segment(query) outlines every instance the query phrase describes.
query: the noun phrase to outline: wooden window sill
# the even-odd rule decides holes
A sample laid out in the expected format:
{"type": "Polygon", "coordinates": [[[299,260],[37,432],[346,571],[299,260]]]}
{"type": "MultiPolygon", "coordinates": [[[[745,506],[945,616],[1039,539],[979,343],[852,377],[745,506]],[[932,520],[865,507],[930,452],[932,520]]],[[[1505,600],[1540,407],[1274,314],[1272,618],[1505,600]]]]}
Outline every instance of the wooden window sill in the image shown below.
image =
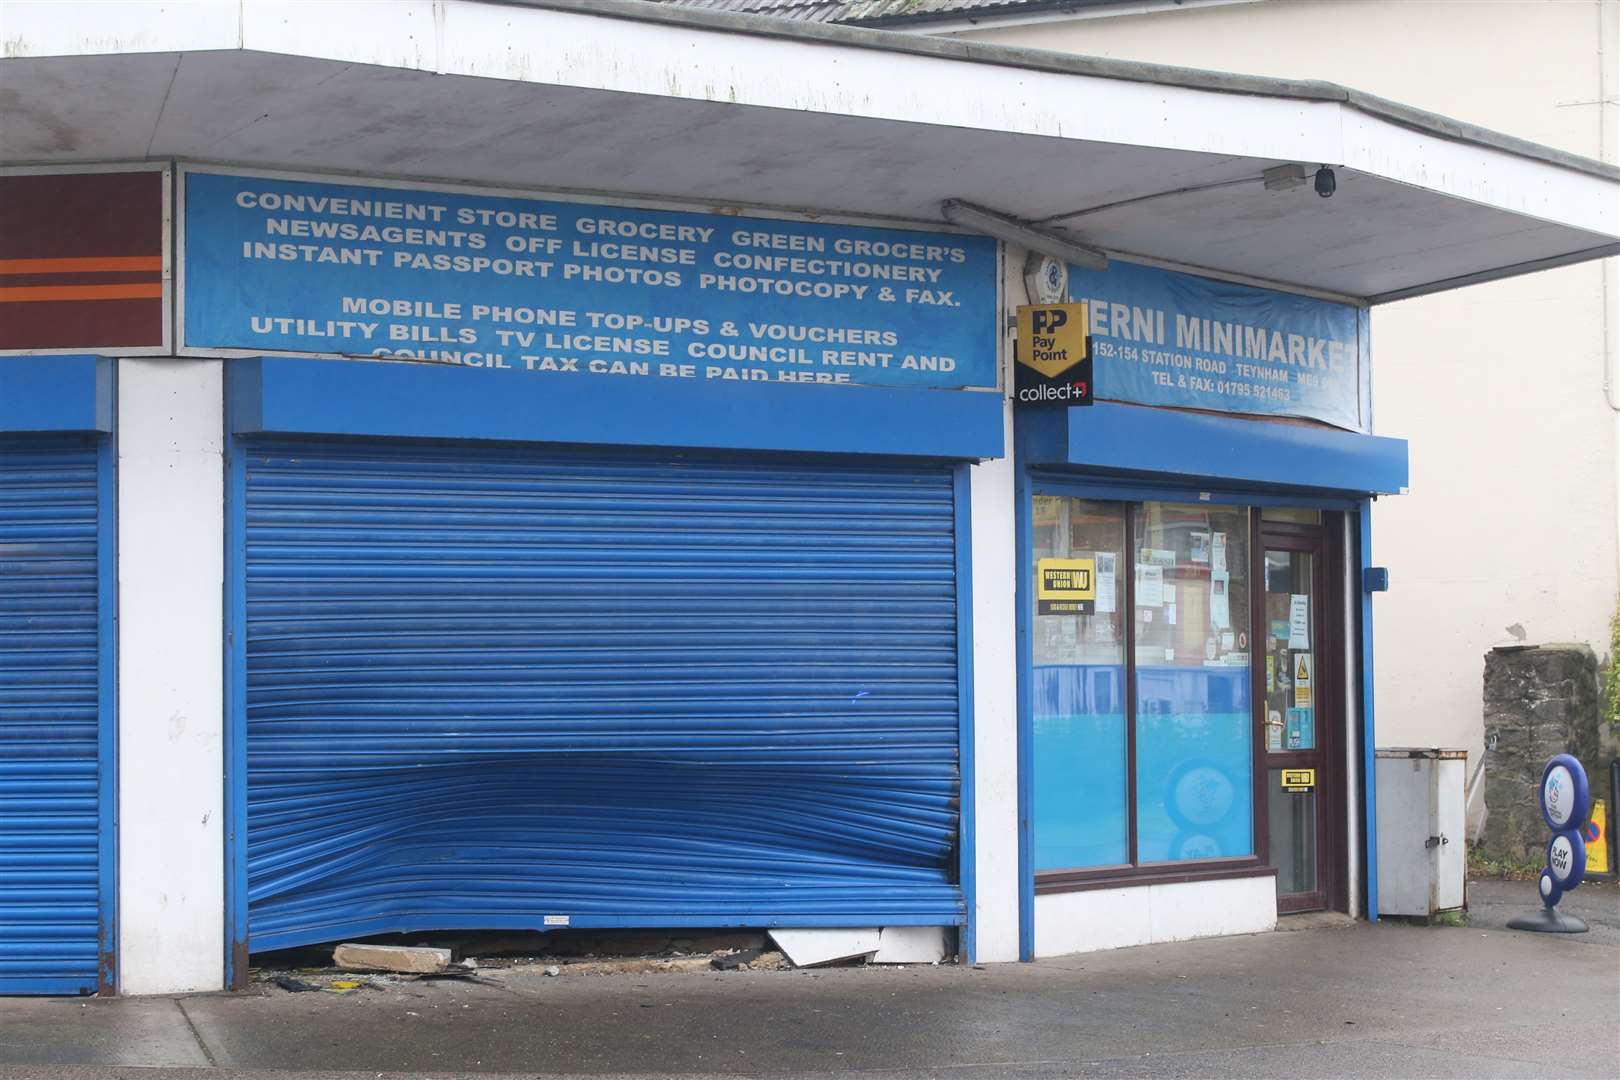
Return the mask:
{"type": "Polygon", "coordinates": [[[1251,859],[1223,863],[1161,864],[1137,868],[1105,868],[1097,870],[1043,872],[1036,875],[1034,891],[1037,895],[1170,884],[1275,876],[1276,868],[1251,859]]]}

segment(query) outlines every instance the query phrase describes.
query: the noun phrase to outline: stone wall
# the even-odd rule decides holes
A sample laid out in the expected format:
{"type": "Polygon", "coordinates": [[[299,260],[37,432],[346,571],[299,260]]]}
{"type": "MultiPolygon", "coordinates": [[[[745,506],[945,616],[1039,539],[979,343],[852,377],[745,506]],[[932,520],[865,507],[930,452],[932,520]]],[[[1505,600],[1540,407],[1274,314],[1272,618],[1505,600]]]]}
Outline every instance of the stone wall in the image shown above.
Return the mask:
{"type": "Polygon", "coordinates": [[[1502,646],[1486,654],[1484,678],[1484,725],[1487,750],[1484,797],[1488,815],[1479,849],[1489,855],[1535,860],[1542,857],[1549,833],[1539,811],[1538,788],[1547,759],[1558,753],[1572,753],[1582,762],[1600,795],[1607,784],[1606,762],[1599,761],[1598,659],[1587,645],[1502,646]]]}

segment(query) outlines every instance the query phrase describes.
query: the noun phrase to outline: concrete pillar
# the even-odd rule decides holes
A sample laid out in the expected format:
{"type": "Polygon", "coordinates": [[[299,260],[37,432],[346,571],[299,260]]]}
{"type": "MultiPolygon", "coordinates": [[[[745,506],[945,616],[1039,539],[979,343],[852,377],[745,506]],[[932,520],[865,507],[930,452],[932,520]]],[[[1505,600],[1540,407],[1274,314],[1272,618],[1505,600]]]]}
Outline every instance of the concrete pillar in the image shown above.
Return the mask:
{"type": "Polygon", "coordinates": [[[222,989],[224,983],[223,714],[223,363],[209,360],[126,359],[119,361],[118,444],[119,734],[119,990],[133,995],[222,989]]]}
{"type": "Polygon", "coordinates": [[[1012,412],[1010,402],[1005,407],[1006,452],[1003,457],[973,466],[969,472],[972,508],[976,895],[973,915],[976,937],[975,959],[985,962],[1018,960],[1018,914],[1017,669],[1015,635],[1015,491],[1012,452],[1012,412]]]}

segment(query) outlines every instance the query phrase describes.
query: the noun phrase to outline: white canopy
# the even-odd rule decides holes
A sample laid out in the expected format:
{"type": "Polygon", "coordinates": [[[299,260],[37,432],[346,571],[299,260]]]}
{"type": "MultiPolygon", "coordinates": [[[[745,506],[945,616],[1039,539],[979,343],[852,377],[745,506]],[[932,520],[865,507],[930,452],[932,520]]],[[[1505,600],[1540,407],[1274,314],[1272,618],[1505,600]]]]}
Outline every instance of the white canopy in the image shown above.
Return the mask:
{"type": "Polygon", "coordinates": [[[619,0],[396,0],[392,3],[181,0],[73,3],[10,0],[2,8],[7,59],[0,60],[0,166],[177,158],[316,172],[338,172],[941,223],[941,202],[958,198],[1056,228],[1112,253],[1342,299],[1375,303],[1620,252],[1620,170],[1324,83],[1260,79],[842,27],[811,25],[619,0]],[[1309,186],[1268,191],[1260,174],[1278,164],[1334,167],[1338,192],[1323,200],[1309,186]]]}

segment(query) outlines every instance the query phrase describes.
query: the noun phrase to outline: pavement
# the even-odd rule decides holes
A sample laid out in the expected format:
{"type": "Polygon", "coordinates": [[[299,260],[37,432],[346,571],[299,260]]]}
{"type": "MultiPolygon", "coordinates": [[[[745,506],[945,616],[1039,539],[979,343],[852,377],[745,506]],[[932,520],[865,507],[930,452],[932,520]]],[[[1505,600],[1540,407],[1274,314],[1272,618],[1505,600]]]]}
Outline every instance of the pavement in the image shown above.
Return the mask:
{"type": "Polygon", "coordinates": [[[120,1080],[355,1080],[360,1077],[775,1077],[993,1078],[1098,1077],[1620,1077],[1620,893],[1612,886],[1582,886],[1563,905],[1595,925],[1589,935],[1537,935],[1503,929],[1507,917],[1535,907],[1533,884],[1485,882],[1471,885],[1472,924],[1459,927],[1364,923],[1142,947],[1023,964],[610,975],[493,974],[484,982],[408,982],[346,994],[290,993],[263,982],[242,993],[118,999],[12,999],[0,1002],[0,1079],[120,1080]]]}

